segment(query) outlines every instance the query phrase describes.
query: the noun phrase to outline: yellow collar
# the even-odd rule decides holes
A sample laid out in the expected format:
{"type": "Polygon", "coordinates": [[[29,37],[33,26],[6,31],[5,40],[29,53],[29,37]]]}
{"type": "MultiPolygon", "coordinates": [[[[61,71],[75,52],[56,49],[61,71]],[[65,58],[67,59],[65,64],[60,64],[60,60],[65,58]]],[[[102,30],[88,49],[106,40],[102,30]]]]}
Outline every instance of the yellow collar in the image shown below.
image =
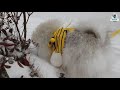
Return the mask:
{"type": "Polygon", "coordinates": [[[68,31],[70,31],[70,32],[75,30],[75,28],[62,28],[64,27],[60,28],[54,32],[53,31],[53,36],[54,37],[50,38],[49,44],[48,42],[48,47],[53,51],[55,51],[57,53],[61,53],[62,55],[62,50],[64,47],[65,39],[68,31]]]}

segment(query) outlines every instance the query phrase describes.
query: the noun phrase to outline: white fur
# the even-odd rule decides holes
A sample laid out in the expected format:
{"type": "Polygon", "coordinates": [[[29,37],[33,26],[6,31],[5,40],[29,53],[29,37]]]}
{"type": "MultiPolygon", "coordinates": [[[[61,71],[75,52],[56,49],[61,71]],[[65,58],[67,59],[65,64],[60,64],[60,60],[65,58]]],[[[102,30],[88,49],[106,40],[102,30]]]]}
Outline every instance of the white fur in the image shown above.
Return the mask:
{"type": "MultiPolygon", "coordinates": [[[[114,64],[116,60],[113,59],[116,57],[117,57],[113,52],[111,47],[110,44],[110,38],[108,34],[108,31],[110,31],[109,26],[102,23],[96,23],[97,21],[93,23],[91,22],[80,22],[75,25],[77,26],[74,26],[76,29],[77,30],[71,33],[70,31],[67,35],[65,46],[65,47],[63,50],[63,63],[62,67],[63,69],[66,73],[67,77],[76,78],[88,78],[95,77],[93,78],[106,77],[120,77],[118,73],[112,71],[113,64],[114,64]],[[86,33],[88,30],[92,32],[93,33],[86,33]]],[[[35,42],[39,43],[38,54],[39,57],[48,60],[50,60],[51,55],[51,51],[49,49],[47,45],[49,40],[52,35],[53,30],[54,31],[62,25],[59,21],[55,20],[50,20],[52,21],[48,21],[39,25],[36,30],[33,34],[32,38],[35,42]]]]}
{"type": "Polygon", "coordinates": [[[50,57],[52,53],[48,46],[48,43],[53,34],[52,33],[56,30],[61,26],[62,26],[62,23],[58,20],[50,20],[46,22],[44,22],[39,25],[38,26],[34,32],[33,31],[32,37],[33,41],[39,44],[38,51],[38,55],[39,57],[48,61],[50,60],[50,57]]]}

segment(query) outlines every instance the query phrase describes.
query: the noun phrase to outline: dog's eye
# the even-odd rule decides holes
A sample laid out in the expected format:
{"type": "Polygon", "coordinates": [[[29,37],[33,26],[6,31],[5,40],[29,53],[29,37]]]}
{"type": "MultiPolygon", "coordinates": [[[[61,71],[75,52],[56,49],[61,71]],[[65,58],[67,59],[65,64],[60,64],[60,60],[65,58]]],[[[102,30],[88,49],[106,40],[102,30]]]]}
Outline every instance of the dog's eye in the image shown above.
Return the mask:
{"type": "Polygon", "coordinates": [[[93,32],[95,31],[89,30],[87,30],[83,33],[86,33],[92,35],[96,38],[97,38],[97,35],[93,32]]]}

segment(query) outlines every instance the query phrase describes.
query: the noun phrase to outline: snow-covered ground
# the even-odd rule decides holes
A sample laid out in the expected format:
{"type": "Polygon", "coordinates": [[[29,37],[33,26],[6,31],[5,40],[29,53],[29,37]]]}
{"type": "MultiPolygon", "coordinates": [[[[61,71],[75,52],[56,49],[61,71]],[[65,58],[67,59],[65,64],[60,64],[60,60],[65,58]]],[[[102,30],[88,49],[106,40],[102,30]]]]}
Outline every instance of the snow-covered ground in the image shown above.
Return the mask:
{"type": "MultiPolygon", "coordinates": [[[[60,19],[64,21],[65,23],[69,23],[70,21],[74,22],[83,21],[93,21],[98,19],[99,21],[100,22],[104,24],[105,25],[109,24],[110,26],[110,30],[112,31],[116,31],[114,30],[120,29],[120,21],[118,22],[110,22],[110,19],[113,13],[114,12],[34,12],[30,19],[28,23],[27,30],[28,28],[27,34],[27,38],[31,38],[32,31],[34,31],[37,26],[38,25],[42,22],[43,22],[50,19],[60,19]]],[[[35,59],[37,63],[36,62],[36,67],[40,66],[39,67],[41,68],[41,72],[42,72],[44,77],[57,77],[55,73],[55,68],[48,63],[44,61],[39,59],[40,58],[35,57],[35,59]]],[[[24,74],[24,77],[29,77],[28,73],[25,72],[29,71],[29,68],[28,67],[24,68],[23,69],[22,67],[21,71],[16,71],[17,69],[13,68],[12,68],[6,71],[9,73],[10,77],[15,77],[19,78],[20,76],[24,74]],[[11,73],[11,72],[15,72],[16,73],[11,73]]],[[[117,35],[117,36],[111,39],[112,47],[116,48],[115,49],[115,53],[119,55],[120,53],[120,34],[117,35]]],[[[119,72],[120,72],[120,62],[118,62],[115,67],[116,68],[115,70],[119,72]]],[[[120,19],[120,12],[115,12],[118,16],[120,19]]],[[[21,67],[18,66],[18,68],[21,68],[21,67]]],[[[19,69],[17,70],[20,70],[21,69],[19,69]]]]}

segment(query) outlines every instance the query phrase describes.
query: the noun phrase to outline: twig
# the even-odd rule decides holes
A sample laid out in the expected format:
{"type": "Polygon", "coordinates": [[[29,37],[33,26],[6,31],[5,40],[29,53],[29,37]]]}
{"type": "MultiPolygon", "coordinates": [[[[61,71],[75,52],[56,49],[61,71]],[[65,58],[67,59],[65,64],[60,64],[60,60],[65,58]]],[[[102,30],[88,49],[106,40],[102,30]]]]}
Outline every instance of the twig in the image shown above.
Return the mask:
{"type": "Polygon", "coordinates": [[[26,41],[26,31],[27,33],[26,26],[26,14],[27,13],[23,12],[23,16],[24,22],[23,21],[24,27],[24,37],[26,41]]]}
{"type": "Polygon", "coordinates": [[[34,12],[30,13],[31,14],[27,13],[28,15],[28,17],[26,23],[28,23],[29,18],[33,13],[34,12]]]}
{"type": "Polygon", "coordinates": [[[19,16],[20,18],[22,14],[22,11],[19,16]]]}
{"type": "MultiPolygon", "coordinates": [[[[19,37],[19,38],[22,43],[21,35],[20,37],[20,32],[18,26],[18,20],[15,20],[14,17],[16,16],[14,16],[16,14],[11,12],[12,17],[11,15],[10,19],[11,17],[11,21],[12,19],[16,27],[19,37]],[[13,14],[14,14],[14,15],[13,15],[13,14]]],[[[7,12],[7,14],[8,14],[8,13],[7,12]]]]}

